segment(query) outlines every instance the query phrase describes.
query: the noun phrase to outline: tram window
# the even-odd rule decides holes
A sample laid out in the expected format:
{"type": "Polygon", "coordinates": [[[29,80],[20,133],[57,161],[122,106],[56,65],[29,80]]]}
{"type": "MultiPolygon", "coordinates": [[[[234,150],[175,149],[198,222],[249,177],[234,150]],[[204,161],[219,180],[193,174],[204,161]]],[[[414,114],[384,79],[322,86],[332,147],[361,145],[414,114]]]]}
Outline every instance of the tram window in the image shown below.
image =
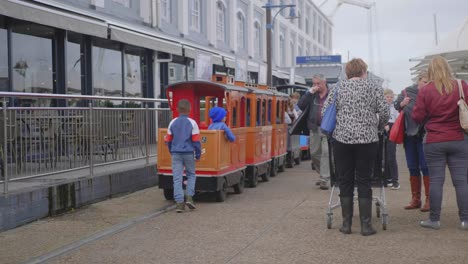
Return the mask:
{"type": "Polygon", "coordinates": [[[280,107],[280,103],[278,100],[276,103],[276,124],[280,124],[281,122],[280,110],[283,110],[280,107]]]}
{"type": "Polygon", "coordinates": [[[205,115],[206,111],[205,104],[205,97],[201,97],[199,98],[200,102],[200,125],[202,122],[206,122],[205,115]]]}
{"type": "Polygon", "coordinates": [[[238,118],[237,112],[238,108],[238,103],[236,102],[235,101],[235,105],[232,109],[232,128],[236,128],[238,123],[237,117],[238,118]]]}
{"type": "Polygon", "coordinates": [[[243,98],[241,99],[240,108],[240,116],[239,114],[240,120],[240,127],[245,127],[245,118],[246,120],[245,113],[245,98],[243,98]]]}
{"type": "Polygon", "coordinates": [[[251,103],[250,99],[247,99],[246,102],[246,125],[248,128],[251,124],[251,103]]]}
{"type": "Polygon", "coordinates": [[[262,126],[265,126],[266,124],[266,123],[267,119],[266,121],[267,109],[266,100],[263,100],[262,103],[262,126]]]}
{"type": "Polygon", "coordinates": [[[257,101],[256,121],[256,125],[263,125],[262,123],[262,119],[261,114],[262,116],[261,100],[259,98],[257,101]]]}
{"type": "Polygon", "coordinates": [[[268,117],[268,124],[271,124],[272,114],[273,114],[272,111],[272,100],[268,100],[268,109],[267,113],[268,117]]]}

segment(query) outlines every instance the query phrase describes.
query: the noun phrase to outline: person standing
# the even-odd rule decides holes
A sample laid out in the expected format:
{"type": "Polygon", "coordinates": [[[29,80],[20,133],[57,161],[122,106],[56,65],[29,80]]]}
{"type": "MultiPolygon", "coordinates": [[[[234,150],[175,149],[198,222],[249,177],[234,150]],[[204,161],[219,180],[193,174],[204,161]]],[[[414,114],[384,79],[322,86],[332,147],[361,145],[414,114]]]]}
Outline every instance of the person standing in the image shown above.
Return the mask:
{"type": "Polygon", "coordinates": [[[320,131],[320,127],[322,118],[321,113],[324,103],[328,95],[328,89],[324,75],[318,74],[313,76],[313,85],[300,99],[297,105],[301,111],[306,111],[308,108],[307,127],[309,129],[310,151],[312,159],[312,166],[319,170],[320,179],[317,183],[320,187],[320,189],[325,190],[329,189],[330,179],[330,166],[329,153],[328,140],[327,136],[320,131]]]}
{"type": "MultiPolygon", "coordinates": [[[[398,170],[398,166],[396,158],[396,144],[388,139],[388,136],[385,140],[386,148],[386,154],[385,169],[387,176],[387,186],[392,186],[391,190],[396,190],[400,189],[398,170]]],[[[385,89],[384,92],[385,99],[387,103],[389,110],[389,119],[388,123],[385,127],[386,134],[388,134],[397,118],[399,114],[393,105],[394,101],[394,92],[390,89],[385,89]]]]}
{"type": "Polygon", "coordinates": [[[412,114],[413,110],[420,87],[421,88],[428,82],[427,72],[423,72],[418,75],[418,83],[404,89],[400,94],[394,104],[396,110],[400,111],[404,111],[405,117],[405,130],[404,147],[407,164],[410,174],[410,182],[412,198],[409,204],[403,208],[408,209],[419,209],[420,207],[422,212],[429,212],[429,174],[424,155],[422,142],[425,133],[423,124],[417,124],[412,118],[412,114]],[[421,182],[423,182],[426,198],[423,206],[421,209],[421,182]],[[421,172],[422,174],[422,181],[421,178],[421,172]]]}
{"type": "Polygon", "coordinates": [[[185,210],[185,204],[192,210],[196,208],[192,198],[195,193],[196,176],[195,171],[195,160],[200,160],[201,154],[200,132],[196,121],[188,117],[191,108],[190,101],[183,99],[177,103],[177,111],[180,115],[173,119],[169,124],[165,138],[165,141],[168,147],[172,157],[172,167],[173,177],[174,199],[176,202],[176,212],[180,213],[185,210]],[[184,167],[186,172],[187,182],[186,190],[187,194],[186,200],[184,203],[184,192],[182,184],[183,180],[184,167]]]}
{"type": "Polygon", "coordinates": [[[379,139],[378,132],[383,130],[389,119],[389,109],[385,101],[382,88],[367,78],[367,64],[361,59],[353,59],[346,64],[345,70],[348,79],[338,83],[327,99],[323,107],[322,112],[336,99],[336,127],[333,133],[333,150],[340,191],[340,203],[342,208],[343,224],[339,231],[350,235],[353,215],[354,188],[357,184],[361,233],[365,237],[377,233],[371,224],[372,210],[372,195],[371,180],[376,159],[379,139]]]}
{"type": "MultiPolygon", "coordinates": [[[[428,67],[428,77],[430,82],[427,85],[420,89],[412,115],[412,117],[418,124],[426,123],[427,134],[424,141],[424,152],[429,170],[430,190],[429,200],[430,202],[430,210],[429,219],[420,222],[420,225],[425,228],[440,229],[440,217],[443,192],[443,186],[445,179],[446,166],[448,166],[456,193],[457,202],[459,211],[460,228],[464,230],[468,230],[468,182],[467,178],[468,166],[468,135],[464,133],[461,127],[459,117],[459,111],[457,103],[460,98],[459,93],[459,89],[463,89],[465,95],[468,95],[468,86],[465,81],[461,81],[462,87],[459,87],[457,81],[452,78],[452,72],[446,59],[440,56],[436,56],[430,63],[428,67]]],[[[467,96],[464,101],[468,102],[467,96]]]]}

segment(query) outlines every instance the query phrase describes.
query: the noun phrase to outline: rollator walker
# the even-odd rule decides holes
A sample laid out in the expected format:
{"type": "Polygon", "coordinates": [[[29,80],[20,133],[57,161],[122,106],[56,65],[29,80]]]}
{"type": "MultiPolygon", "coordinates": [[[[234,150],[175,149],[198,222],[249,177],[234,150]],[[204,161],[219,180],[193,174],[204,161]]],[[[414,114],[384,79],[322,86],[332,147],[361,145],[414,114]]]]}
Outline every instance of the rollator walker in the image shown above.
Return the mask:
{"type": "MultiPolygon", "coordinates": [[[[380,189],[379,195],[371,197],[374,203],[375,201],[376,211],[376,215],[381,221],[383,230],[386,230],[389,220],[389,216],[387,206],[385,193],[386,181],[385,165],[387,161],[386,152],[386,142],[384,133],[379,133],[379,144],[378,153],[375,166],[374,167],[374,173],[372,179],[372,186],[373,194],[375,189],[380,189]]],[[[328,140],[329,148],[330,170],[330,182],[332,187],[328,204],[326,211],[326,222],[328,230],[332,228],[333,216],[333,210],[341,207],[339,196],[339,180],[336,175],[332,144],[330,139],[328,140]]],[[[357,200],[357,187],[355,187],[355,192],[354,200],[357,200]]]]}

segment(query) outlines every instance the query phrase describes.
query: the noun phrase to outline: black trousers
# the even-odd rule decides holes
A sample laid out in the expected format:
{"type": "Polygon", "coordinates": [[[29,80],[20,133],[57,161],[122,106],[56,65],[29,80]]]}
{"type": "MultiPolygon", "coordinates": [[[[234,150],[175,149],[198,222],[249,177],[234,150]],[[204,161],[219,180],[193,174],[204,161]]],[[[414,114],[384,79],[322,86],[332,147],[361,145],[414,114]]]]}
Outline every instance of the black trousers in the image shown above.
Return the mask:
{"type": "Polygon", "coordinates": [[[378,142],[366,144],[345,144],[335,140],[333,143],[335,163],[339,184],[341,197],[354,197],[354,186],[357,185],[359,198],[372,198],[371,179],[377,156],[378,142]]]}

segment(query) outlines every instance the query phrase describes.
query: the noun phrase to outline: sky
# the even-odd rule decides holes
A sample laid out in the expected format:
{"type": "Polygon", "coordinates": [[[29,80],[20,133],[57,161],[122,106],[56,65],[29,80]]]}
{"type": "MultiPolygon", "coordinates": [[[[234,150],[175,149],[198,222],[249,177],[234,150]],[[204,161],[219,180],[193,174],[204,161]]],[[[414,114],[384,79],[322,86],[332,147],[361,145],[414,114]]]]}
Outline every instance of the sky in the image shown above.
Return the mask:
{"type": "MultiPolygon", "coordinates": [[[[443,41],[449,33],[459,28],[468,14],[468,0],[374,0],[376,4],[376,9],[372,11],[373,42],[373,64],[369,59],[369,14],[367,10],[360,7],[345,4],[340,7],[332,19],[334,25],[333,32],[333,50],[335,54],[341,54],[344,62],[348,61],[348,51],[350,58],[363,58],[368,64],[370,69],[378,75],[386,79],[384,86],[398,92],[412,83],[409,69],[418,62],[409,62],[410,58],[421,57],[431,52],[435,47],[434,15],[436,13],[439,42],[443,41]]],[[[328,16],[336,5],[337,0],[329,0],[321,9],[328,16]]],[[[318,5],[324,0],[313,0],[318,5]]]]}

